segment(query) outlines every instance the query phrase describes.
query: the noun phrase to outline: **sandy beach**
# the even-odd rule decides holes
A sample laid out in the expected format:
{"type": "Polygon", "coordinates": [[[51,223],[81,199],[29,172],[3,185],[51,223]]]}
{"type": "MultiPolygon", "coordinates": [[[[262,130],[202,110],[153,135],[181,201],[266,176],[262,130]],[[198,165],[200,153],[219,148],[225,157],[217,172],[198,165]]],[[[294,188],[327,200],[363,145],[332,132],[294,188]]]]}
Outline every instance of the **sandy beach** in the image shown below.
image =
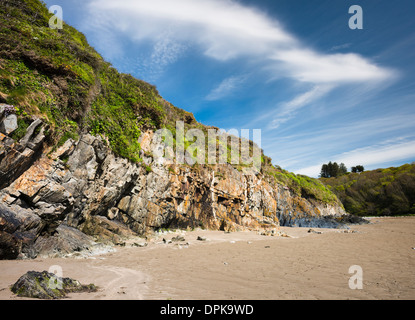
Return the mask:
{"type": "Polygon", "coordinates": [[[99,291],[92,293],[71,294],[67,299],[86,300],[144,299],[149,300],[221,300],[332,299],[415,299],[415,221],[415,217],[399,218],[372,218],[369,225],[352,226],[349,231],[330,229],[314,229],[311,233],[308,228],[280,228],[288,237],[278,237],[261,236],[254,232],[227,233],[201,230],[161,234],[145,247],[117,247],[116,251],[84,259],[43,259],[12,261],[0,261],[0,300],[23,300],[12,294],[9,288],[21,275],[31,270],[39,271],[48,270],[54,265],[62,268],[63,276],[78,280],[84,284],[93,283],[99,287],[99,291]],[[349,286],[349,268],[354,265],[360,266],[363,272],[363,289],[352,290],[349,286]],[[186,240],[179,242],[168,242],[179,234],[186,240]],[[206,241],[196,240],[202,236],[206,241]]]}

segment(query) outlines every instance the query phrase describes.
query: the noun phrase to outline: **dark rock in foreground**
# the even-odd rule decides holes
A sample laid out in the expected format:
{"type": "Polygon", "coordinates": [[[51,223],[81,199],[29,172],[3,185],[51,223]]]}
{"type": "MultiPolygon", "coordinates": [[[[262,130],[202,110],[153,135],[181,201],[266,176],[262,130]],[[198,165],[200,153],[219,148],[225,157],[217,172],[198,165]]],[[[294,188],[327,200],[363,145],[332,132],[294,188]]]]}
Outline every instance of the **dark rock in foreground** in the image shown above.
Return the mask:
{"type": "Polygon", "coordinates": [[[78,281],[68,278],[64,278],[58,277],[54,274],[46,271],[41,272],[29,271],[24,275],[11,287],[11,291],[21,297],[44,299],[60,299],[65,298],[68,293],[94,292],[98,289],[94,284],[83,285],[78,281]]]}

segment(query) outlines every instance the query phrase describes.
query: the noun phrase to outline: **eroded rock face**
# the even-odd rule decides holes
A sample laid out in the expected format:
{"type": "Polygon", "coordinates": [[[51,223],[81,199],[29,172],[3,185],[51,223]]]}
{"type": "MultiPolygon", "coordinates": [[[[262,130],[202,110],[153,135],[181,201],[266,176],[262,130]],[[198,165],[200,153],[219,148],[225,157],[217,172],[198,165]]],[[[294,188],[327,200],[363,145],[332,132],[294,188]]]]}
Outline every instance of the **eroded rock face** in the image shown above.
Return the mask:
{"type": "Polygon", "coordinates": [[[40,150],[41,137],[34,135],[33,126],[29,127],[28,135],[17,144],[5,136],[0,139],[0,185],[5,186],[0,192],[0,219],[7,216],[7,230],[0,229],[16,238],[21,247],[20,252],[24,257],[32,257],[41,252],[45,255],[49,248],[56,253],[57,249],[50,243],[59,243],[63,252],[82,246],[71,244],[65,228],[74,228],[100,242],[122,243],[124,238],[133,235],[146,235],[159,228],[185,228],[202,227],[232,231],[245,229],[276,228],[280,225],[317,226],[335,226],[336,222],[328,217],[345,214],[340,205],[330,206],[296,196],[284,187],[272,183],[260,174],[245,175],[229,165],[176,166],[167,164],[161,159],[153,159],[150,155],[153,151],[162,147],[150,131],[141,136],[144,164],[136,164],[114,155],[100,137],[84,135],[77,141],[68,140],[64,145],[53,152],[47,148],[41,155],[34,159],[35,150],[40,150]],[[20,151],[28,149],[33,150],[24,157],[20,151]],[[25,163],[23,171],[11,169],[25,163]],[[5,158],[11,166],[2,165],[5,158]],[[10,171],[12,178],[4,178],[10,171]]]}

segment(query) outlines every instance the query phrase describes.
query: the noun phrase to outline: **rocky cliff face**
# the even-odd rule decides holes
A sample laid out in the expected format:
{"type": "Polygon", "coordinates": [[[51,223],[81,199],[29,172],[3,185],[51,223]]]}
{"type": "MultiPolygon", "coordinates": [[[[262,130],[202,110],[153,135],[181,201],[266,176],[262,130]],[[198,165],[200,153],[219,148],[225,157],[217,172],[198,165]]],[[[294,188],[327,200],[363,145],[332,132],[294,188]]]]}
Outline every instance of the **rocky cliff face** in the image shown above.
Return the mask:
{"type": "Polygon", "coordinates": [[[41,120],[35,120],[19,143],[0,132],[0,258],[35,257],[39,255],[62,254],[91,249],[98,242],[122,243],[124,237],[135,235],[145,236],[160,228],[189,228],[201,227],[231,231],[246,229],[271,230],[281,225],[292,226],[337,226],[334,217],[346,214],[340,205],[328,205],[296,196],[287,188],[271,182],[261,174],[246,175],[229,165],[205,166],[182,166],[168,165],[149,156],[153,150],[160,147],[161,142],[154,139],[152,130],[145,133],[140,138],[144,161],[141,165],[114,155],[104,139],[86,134],[81,136],[78,141],[68,140],[59,148],[48,147],[44,141],[44,126],[41,120]]]}

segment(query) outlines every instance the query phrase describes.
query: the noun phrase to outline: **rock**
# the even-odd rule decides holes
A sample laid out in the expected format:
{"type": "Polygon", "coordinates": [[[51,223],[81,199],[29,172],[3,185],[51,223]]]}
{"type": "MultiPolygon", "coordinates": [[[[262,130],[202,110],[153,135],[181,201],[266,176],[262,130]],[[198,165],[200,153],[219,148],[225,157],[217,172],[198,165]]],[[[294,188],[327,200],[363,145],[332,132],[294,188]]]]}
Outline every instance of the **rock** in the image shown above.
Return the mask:
{"type": "Polygon", "coordinates": [[[44,271],[43,272],[29,271],[24,275],[11,287],[11,291],[20,297],[43,299],[61,299],[66,297],[68,293],[83,292],[97,292],[97,288],[94,284],[83,285],[78,281],[68,278],[64,278],[58,277],[54,274],[44,271]]]}
{"type": "Polygon", "coordinates": [[[0,189],[7,187],[18,178],[26,171],[30,169],[31,165],[35,162],[39,155],[36,151],[40,149],[43,144],[45,138],[44,133],[44,129],[43,127],[34,140],[31,140],[37,126],[41,124],[41,120],[37,119],[28,127],[26,134],[20,141],[20,143],[16,143],[13,139],[7,137],[0,133],[0,189]]]}
{"type": "Polygon", "coordinates": [[[233,223],[227,220],[223,220],[221,225],[220,230],[225,232],[226,233],[237,232],[238,229],[234,222],[233,223]]]}
{"type": "Polygon", "coordinates": [[[197,239],[199,241],[207,241],[207,238],[205,237],[198,236],[197,239]]]}
{"type": "Polygon", "coordinates": [[[321,234],[322,234],[322,232],[313,230],[314,229],[310,229],[309,228],[308,233],[321,234]]]}
{"type": "Polygon", "coordinates": [[[275,229],[270,229],[264,230],[260,232],[260,235],[265,236],[275,236],[280,235],[280,233],[277,229],[273,228],[275,229]]]}
{"type": "Polygon", "coordinates": [[[37,127],[42,124],[42,121],[39,119],[35,119],[30,125],[26,131],[26,133],[24,137],[19,141],[19,143],[23,148],[27,146],[31,139],[34,134],[37,127]]]}
{"type": "Polygon", "coordinates": [[[370,223],[371,222],[361,217],[354,215],[343,215],[336,219],[340,222],[346,224],[361,225],[370,223]]]}
{"type": "Polygon", "coordinates": [[[332,214],[332,210],[336,210],[335,207],[330,206],[330,209],[329,209],[321,204],[316,204],[308,203],[301,199],[295,199],[295,200],[300,202],[300,204],[304,206],[301,211],[291,212],[282,212],[277,214],[278,218],[280,222],[280,226],[294,227],[315,228],[337,228],[339,229],[344,228],[348,228],[346,223],[339,217],[343,216],[344,209],[340,208],[338,209],[339,215],[332,214]]]}
{"type": "Polygon", "coordinates": [[[143,248],[143,247],[147,247],[148,245],[148,243],[144,242],[146,243],[133,243],[132,247],[133,246],[143,248]]]}
{"type": "Polygon", "coordinates": [[[24,253],[22,257],[28,257],[32,258],[36,257],[36,253],[32,252],[30,248],[33,242],[43,229],[44,224],[40,218],[30,210],[21,208],[21,207],[14,205],[8,207],[0,203],[0,259],[14,259],[18,258],[20,253],[24,253]]]}
{"type": "Polygon", "coordinates": [[[18,128],[17,117],[15,114],[10,114],[3,120],[0,123],[0,131],[5,134],[8,135],[9,135],[15,131],[18,128]]]}
{"type": "Polygon", "coordinates": [[[173,242],[179,242],[186,241],[184,237],[180,236],[175,236],[177,237],[174,237],[170,240],[173,242]]]}
{"type": "Polygon", "coordinates": [[[54,258],[70,256],[73,252],[81,253],[85,251],[93,251],[97,244],[93,241],[92,237],[88,236],[80,231],[76,229],[63,224],[56,229],[56,233],[52,236],[42,236],[35,240],[33,247],[36,253],[36,254],[44,258],[48,257],[52,257],[54,258]]]}
{"type": "Polygon", "coordinates": [[[118,245],[124,243],[121,238],[126,238],[136,235],[123,224],[114,220],[113,221],[109,220],[105,217],[101,216],[93,216],[87,218],[83,224],[79,226],[81,231],[87,235],[94,237],[96,241],[107,243],[112,243],[118,245]]]}
{"type": "Polygon", "coordinates": [[[118,216],[119,209],[114,207],[114,208],[109,209],[107,215],[108,219],[113,220],[118,216]]]}
{"type": "Polygon", "coordinates": [[[15,213],[7,207],[1,203],[0,204],[0,231],[11,233],[15,232],[22,223],[17,217],[15,213]]]}
{"type": "Polygon", "coordinates": [[[282,237],[291,238],[289,235],[282,231],[278,231],[277,234],[277,236],[282,237]]]}

